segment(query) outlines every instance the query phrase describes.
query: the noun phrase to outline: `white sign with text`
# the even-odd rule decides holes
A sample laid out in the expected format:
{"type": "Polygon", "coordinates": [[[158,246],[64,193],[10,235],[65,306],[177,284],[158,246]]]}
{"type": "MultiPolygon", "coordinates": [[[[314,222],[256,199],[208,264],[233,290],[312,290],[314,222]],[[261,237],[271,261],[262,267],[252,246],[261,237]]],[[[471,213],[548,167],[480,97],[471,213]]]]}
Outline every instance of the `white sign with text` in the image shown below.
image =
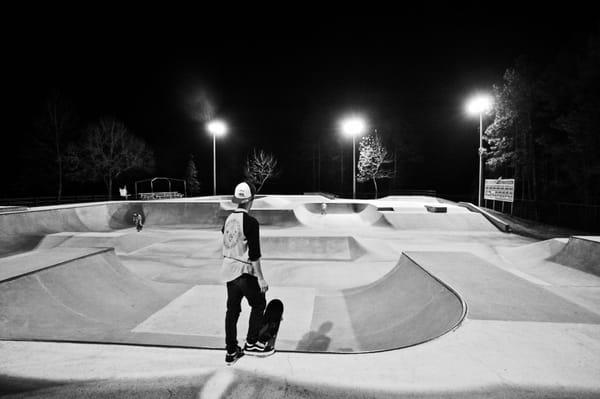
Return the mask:
{"type": "Polygon", "coordinates": [[[515,179],[501,179],[485,179],[484,194],[484,199],[488,200],[492,200],[508,202],[514,202],[514,197],[515,179]]]}

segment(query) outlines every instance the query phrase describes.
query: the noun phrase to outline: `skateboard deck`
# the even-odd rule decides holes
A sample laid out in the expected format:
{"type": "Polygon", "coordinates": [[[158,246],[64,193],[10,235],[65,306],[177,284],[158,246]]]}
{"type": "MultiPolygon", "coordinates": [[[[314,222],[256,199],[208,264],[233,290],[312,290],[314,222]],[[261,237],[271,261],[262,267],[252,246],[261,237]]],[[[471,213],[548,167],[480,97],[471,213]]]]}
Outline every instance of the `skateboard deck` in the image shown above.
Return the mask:
{"type": "Polygon", "coordinates": [[[264,314],[264,322],[262,327],[259,332],[260,339],[264,342],[266,341],[271,347],[275,348],[276,341],[284,309],[284,306],[281,300],[277,299],[272,299],[267,305],[264,314]]]}

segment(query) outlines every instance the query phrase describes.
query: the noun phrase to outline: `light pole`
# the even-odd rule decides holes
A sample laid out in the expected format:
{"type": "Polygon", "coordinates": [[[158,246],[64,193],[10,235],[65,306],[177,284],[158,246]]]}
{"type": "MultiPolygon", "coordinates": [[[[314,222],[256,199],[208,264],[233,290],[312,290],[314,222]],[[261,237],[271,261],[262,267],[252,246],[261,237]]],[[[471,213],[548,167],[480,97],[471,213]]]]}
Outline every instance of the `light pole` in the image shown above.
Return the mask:
{"type": "Polygon", "coordinates": [[[482,144],[483,126],[483,114],[491,109],[492,105],[492,100],[490,96],[486,95],[477,95],[467,102],[467,112],[472,115],[479,115],[479,147],[478,151],[479,157],[479,167],[478,190],[478,206],[481,206],[483,170],[483,152],[484,152],[482,144]]]}
{"type": "Polygon", "coordinates": [[[362,134],[366,128],[366,124],[363,118],[356,116],[353,116],[346,118],[341,121],[341,129],[344,134],[352,136],[353,144],[353,152],[352,150],[353,158],[353,199],[357,198],[356,197],[356,171],[355,148],[355,144],[356,136],[362,134]]]}
{"type": "Polygon", "coordinates": [[[206,127],[208,131],[213,137],[213,195],[216,195],[217,192],[216,187],[216,136],[220,136],[224,135],[227,131],[227,126],[223,121],[219,120],[214,120],[209,122],[206,127]]]}

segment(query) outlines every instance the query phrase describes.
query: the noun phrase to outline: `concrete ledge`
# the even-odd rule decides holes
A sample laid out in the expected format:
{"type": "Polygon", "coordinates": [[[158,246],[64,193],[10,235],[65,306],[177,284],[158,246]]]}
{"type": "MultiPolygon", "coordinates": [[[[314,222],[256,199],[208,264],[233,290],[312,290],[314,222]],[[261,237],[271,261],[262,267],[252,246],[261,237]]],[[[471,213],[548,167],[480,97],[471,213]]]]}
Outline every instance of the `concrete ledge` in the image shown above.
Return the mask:
{"type": "Polygon", "coordinates": [[[496,217],[479,207],[471,203],[465,202],[459,202],[459,205],[464,207],[472,211],[472,212],[476,212],[481,214],[489,221],[500,230],[504,232],[511,232],[512,230],[509,224],[503,221],[496,217]]]}
{"type": "Polygon", "coordinates": [[[447,213],[447,207],[443,206],[429,205],[424,205],[428,212],[437,213],[447,213]]]}
{"type": "Polygon", "coordinates": [[[20,206],[0,206],[0,213],[6,213],[15,212],[26,211],[30,209],[28,207],[20,206]]]}

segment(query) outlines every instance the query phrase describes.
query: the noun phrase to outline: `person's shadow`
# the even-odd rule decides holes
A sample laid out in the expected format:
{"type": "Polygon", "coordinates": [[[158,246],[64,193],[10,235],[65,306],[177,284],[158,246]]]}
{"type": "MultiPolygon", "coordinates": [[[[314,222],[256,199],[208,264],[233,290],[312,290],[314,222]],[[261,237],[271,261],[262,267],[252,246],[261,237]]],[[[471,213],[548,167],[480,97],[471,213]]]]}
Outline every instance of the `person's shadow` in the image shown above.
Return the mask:
{"type": "Polygon", "coordinates": [[[326,335],[328,333],[332,330],[333,323],[329,321],[322,323],[317,331],[311,331],[305,334],[300,341],[297,346],[296,350],[307,351],[323,352],[327,350],[331,342],[331,338],[326,335]]]}

